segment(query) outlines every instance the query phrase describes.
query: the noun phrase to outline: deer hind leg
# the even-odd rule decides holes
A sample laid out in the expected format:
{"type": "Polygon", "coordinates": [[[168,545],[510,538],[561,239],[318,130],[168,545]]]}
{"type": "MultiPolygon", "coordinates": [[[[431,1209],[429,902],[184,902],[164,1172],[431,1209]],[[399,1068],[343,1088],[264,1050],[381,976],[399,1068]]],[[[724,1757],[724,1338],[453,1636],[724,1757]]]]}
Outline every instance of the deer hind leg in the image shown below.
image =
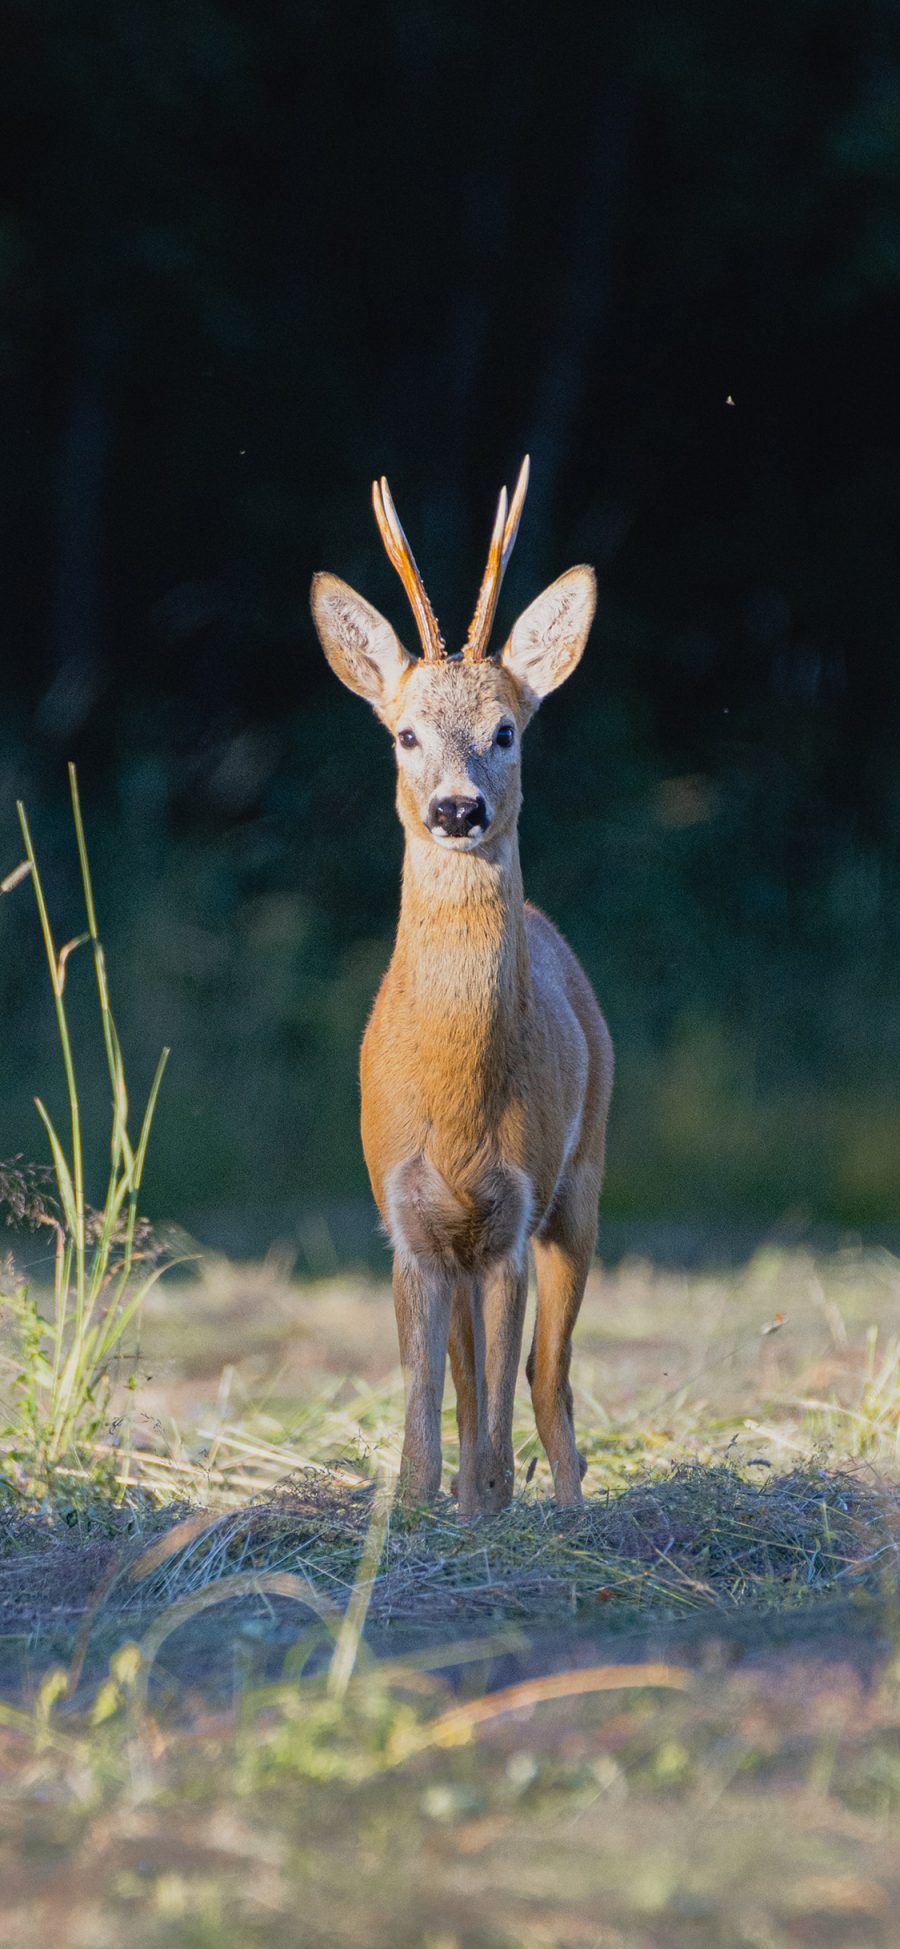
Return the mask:
{"type": "Polygon", "coordinates": [[[441,1410],[450,1326],[451,1286],[446,1275],[432,1266],[422,1266],[410,1255],[399,1250],[394,1257],[393,1286],[400,1353],[407,1389],[405,1427],[400,1480],[400,1498],[409,1507],[429,1501],[439,1492],[441,1477],[441,1410]]]}
{"type": "Polygon", "coordinates": [[[581,1481],[587,1467],[575,1444],[572,1391],[569,1378],[572,1334],[581,1305],[594,1247],[596,1230],[596,1198],[592,1185],[589,1196],[567,1196],[552,1214],[542,1234],[533,1238],[538,1297],[534,1336],[526,1367],[538,1430],[551,1466],[557,1503],[572,1507],[582,1501],[581,1481]]]}

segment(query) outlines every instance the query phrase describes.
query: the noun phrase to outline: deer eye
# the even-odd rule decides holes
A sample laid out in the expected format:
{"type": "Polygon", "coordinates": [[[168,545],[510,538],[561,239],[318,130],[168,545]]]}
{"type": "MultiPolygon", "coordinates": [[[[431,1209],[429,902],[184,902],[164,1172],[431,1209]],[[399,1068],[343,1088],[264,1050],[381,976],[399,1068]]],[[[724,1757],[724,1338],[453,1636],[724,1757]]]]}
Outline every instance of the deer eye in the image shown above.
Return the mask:
{"type": "Polygon", "coordinates": [[[415,733],[411,729],[405,728],[399,731],[398,736],[398,743],[405,749],[411,749],[417,746],[418,740],[415,733]]]}
{"type": "Polygon", "coordinates": [[[508,724],[501,724],[496,733],[495,741],[498,746],[505,748],[512,746],[515,736],[514,725],[508,724]]]}

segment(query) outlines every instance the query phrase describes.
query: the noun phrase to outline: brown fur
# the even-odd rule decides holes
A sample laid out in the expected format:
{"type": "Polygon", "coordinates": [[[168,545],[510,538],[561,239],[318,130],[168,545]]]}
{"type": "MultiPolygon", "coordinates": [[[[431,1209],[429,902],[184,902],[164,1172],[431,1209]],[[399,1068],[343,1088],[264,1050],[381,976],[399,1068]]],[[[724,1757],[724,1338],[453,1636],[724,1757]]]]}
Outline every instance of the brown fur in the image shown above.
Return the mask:
{"type": "Polygon", "coordinates": [[[418,744],[408,753],[398,745],[398,811],[406,833],[401,910],[394,953],[366,1030],[361,1059],[363,1145],[375,1197],[395,1248],[394,1286],[400,1346],[408,1387],[402,1487],[412,1502],[432,1496],[440,1486],[440,1410],[448,1348],[456,1390],[460,1438],[459,1507],[464,1518],[505,1505],[513,1490],[512,1411],[525,1308],[528,1242],[533,1240],[538,1284],[537,1318],[528,1369],[538,1429],[550,1460],[558,1502],[580,1502],[582,1466],[575,1444],[568,1374],[571,1338],[594,1245],[612,1072],[611,1040],[585,974],[551,923],[523,900],[516,827],[520,803],[519,738],[540,698],[567,675],[581,654],[593,608],[592,573],[576,569],[540,597],[520,620],[498,662],[428,664],[407,657],[384,619],[333,577],[317,578],[312,606],[326,653],[341,679],[370,699],[391,731],[414,731],[418,744]],[[442,843],[427,822],[435,799],[452,792],[483,796],[490,822],[474,839],[442,843]],[[511,752],[497,746],[497,725],[512,722],[517,735],[511,752]]]}

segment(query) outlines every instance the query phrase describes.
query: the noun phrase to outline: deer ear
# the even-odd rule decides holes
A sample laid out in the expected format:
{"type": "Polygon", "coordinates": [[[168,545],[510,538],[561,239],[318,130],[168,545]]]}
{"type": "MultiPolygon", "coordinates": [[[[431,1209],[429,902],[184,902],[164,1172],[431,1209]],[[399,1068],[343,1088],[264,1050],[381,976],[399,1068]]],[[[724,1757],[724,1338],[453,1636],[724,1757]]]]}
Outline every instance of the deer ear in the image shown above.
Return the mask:
{"type": "Polygon", "coordinates": [[[596,579],[592,567],[580,566],[567,571],[533,601],[516,623],[501,655],[502,665],[540,700],[561,684],[576,666],[582,654],[594,614],[596,599],[596,579]]]}
{"type": "Polygon", "coordinates": [[[348,688],[367,699],[379,711],[388,706],[404,673],[415,662],[403,648],[391,625],[376,609],[342,580],[330,574],[320,573],[312,578],[311,607],[316,629],[327,660],[337,676],[348,688]]]}

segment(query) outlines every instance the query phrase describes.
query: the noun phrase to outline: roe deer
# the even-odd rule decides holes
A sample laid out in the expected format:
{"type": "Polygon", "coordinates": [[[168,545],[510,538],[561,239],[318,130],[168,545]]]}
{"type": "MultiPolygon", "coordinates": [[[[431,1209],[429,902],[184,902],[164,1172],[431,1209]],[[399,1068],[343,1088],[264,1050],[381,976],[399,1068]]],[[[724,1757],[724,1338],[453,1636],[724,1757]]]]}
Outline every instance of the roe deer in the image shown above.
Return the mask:
{"type": "Polygon", "coordinates": [[[533,1243],[538,1293],[536,1323],[527,1368],[537,1425],[561,1505],[579,1504],[585,1465],[575,1443],[569,1374],[571,1339],[594,1247],[613,1065],[611,1040],[586,975],[551,922],[524,901],[518,851],[521,735],[541,700],[568,677],[581,657],[595,608],[595,577],[586,565],[568,570],[524,611],[499,655],[487,649],[502,578],[516,537],[528,480],[527,457],[510,507],[502,490],[481,592],[463,651],[449,656],[384,478],[372,490],[383,543],[410,599],[425,656],[410,656],[385,618],[341,579],[319,573],[312,585],[312,613],[327,660],[342,682],[369,701],[394,738],[398,770],[397,807],[405,835],[401,909],[394,952],[365,1033],[361,1055],[362,1139],[373,1192],[394,1248],[393,1287],[407,1398],[400,1494],[412,1505],[434,1497],[441,1482],[441,1406],[448,1346],[457,1400],[460,1455],[457,1489],[461,1519],[504,1508],[513,1492],[512,1413],[526,1302],[528,1244],[533,1243]]]}

